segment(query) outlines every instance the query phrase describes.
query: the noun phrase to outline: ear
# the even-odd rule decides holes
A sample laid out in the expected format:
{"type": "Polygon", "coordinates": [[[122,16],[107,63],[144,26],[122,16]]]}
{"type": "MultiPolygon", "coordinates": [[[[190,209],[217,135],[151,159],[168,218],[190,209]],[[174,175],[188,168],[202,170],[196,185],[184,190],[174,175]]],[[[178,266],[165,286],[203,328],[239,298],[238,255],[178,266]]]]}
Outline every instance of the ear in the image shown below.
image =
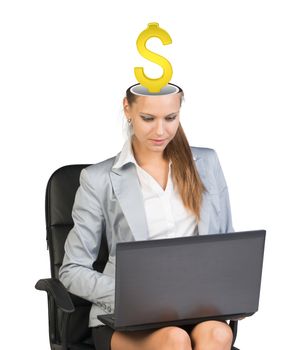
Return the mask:
{"type": "Polygon", "coordinates": [[[126,97],[124,97],[123,102],[123,110],[126,116],[126,117],[130,117],[129,111],[130,113],[130,107],[128,101],[126,97]]]}

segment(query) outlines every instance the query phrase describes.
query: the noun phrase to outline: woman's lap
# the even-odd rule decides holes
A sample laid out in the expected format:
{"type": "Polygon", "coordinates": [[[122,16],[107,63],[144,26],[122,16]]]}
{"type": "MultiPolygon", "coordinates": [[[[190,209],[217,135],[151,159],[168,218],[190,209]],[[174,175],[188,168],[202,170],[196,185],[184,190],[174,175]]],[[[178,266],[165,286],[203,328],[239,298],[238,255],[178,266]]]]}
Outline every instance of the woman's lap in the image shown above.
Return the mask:
{"type": "MultiPolygon", "coordinates": [[[[92,330],[92,334],[96,350],[111,350],[110,343],[111,345],[111,340],[114,330],[108,326],[104,326],[93,327],[92,330]]],[[[191,332],[195,326],[195,324],[191,325],[188,325],[178,326],[183,329],[190,335],[191,332]]],[[[220,322],[225,322],[227,325],[227,321],[222,321],[220,322]]]]}

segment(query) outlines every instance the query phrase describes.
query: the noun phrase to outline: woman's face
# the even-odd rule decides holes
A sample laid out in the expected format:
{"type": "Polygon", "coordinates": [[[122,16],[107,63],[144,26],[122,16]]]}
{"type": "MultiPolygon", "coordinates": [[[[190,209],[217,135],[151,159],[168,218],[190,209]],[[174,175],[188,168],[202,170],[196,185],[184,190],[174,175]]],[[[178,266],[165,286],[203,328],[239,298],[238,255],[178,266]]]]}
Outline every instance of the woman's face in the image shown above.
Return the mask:
{"type": "Polygon", "coordinates": [[[174,137],[177,131],[179,124],[180,98],[181,93],[158,96],[138,96],[135,101],[130,107],[126,98],[124,98],[123,105],[126,117],[131,119],[134,133],[134,142],[136,146],[146,151],[162,152],[167,145],[174,137]]]}

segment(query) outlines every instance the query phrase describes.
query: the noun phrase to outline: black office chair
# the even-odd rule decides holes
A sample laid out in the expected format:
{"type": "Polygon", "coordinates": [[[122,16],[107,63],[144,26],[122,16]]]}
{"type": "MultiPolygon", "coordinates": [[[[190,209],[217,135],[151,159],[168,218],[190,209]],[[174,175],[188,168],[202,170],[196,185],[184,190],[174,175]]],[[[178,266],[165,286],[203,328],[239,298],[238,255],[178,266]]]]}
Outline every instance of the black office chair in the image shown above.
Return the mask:
{"type": "MultiPolygon", "coordinates": [[[[91,306],[90,302],[68,292],[58,279],[58,272],[63,260],[64,252],[64,244],[68,234],[73,226],[73,222],[71,214],[76,191],[79,186],[79,178],[81,170],[89,165],[84,165],[71,165],[60,168],[53,173],[48,182],[46,190],[46,201],[45,205],[46,213],[47,245],[49,250],[50,256],[51,278],[38,280],[34,288],[47,292],[48,306],[49,337],[51,350],[95,350],[91,334],[91,330],[88,326],[89,314],[91,306]]],[[[108,253],[106,237],[103,234],[99,255],[93,265],[94,270],[102,272],[108,258],[108,253]]],[[[237,334],[237,321],[230,321],[230,325],[235,339],[237,334]]],[[[232,350],[238,350],[238,349],[232,346],[232,350]]]]}

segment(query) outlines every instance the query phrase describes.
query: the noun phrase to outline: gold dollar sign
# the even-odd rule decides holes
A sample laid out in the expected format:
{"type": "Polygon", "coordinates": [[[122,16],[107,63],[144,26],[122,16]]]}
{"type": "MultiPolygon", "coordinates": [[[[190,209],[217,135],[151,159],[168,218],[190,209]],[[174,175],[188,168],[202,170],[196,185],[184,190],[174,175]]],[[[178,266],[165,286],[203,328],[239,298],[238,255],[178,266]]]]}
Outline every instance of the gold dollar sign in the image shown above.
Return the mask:
{"type": "Polygon", "coordinates": [[[135,67],[134,70],[135,76],[139,83],[143,86],[147,88],[150,93],[155,93],[159,92],[162,88],[168,84],[172,77],[173,72],[172,67],[170,63],[167,59],[162,56],[151,51],[146,48],[146,43],[150,38],[155,37],[159,38],[164,45],[172,44],[172,40],[168,33],[164,29],[160,28],[158,23],[153,22],[148,24],[148,28],[141,32],[137,40],[137,48],[140,54],[145,58],[159,65],[163,68],[163,73],[161,77],[152,79],[147,76],[144,71],[143,67],[135,67]]]}

